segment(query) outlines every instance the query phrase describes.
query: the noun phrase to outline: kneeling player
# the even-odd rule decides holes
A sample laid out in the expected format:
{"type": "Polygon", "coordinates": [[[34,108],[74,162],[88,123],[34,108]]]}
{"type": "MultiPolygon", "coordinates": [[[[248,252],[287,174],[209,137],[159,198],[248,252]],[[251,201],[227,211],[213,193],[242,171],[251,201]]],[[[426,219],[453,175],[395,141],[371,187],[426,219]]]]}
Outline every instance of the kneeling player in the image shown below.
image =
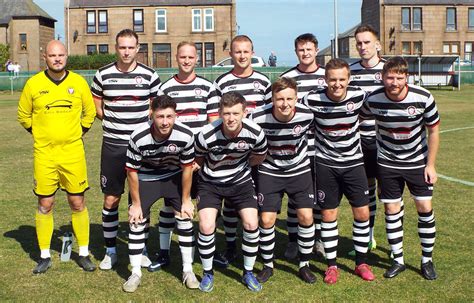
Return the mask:
{"type": "Polygon", "coordinates": [[[325,250],[328,267],[324,280],[328,284],[336,283],[339,275],[336,262],[338,241],[338,230],[337,221],[338,207],[343,194],[347,197],[351,205],[354,219],[353,226],[353,240],[356,253],[356,264],[355,273],[365,280],[370,281],[375,278],[370,268],[366,263],[369,238],[369,207],[368,186],[363,163],[363,158],[358,127],[359,113],[365,99],[365,92],[358,88],[348,87],[350,72],[349,65],[342,59],[332,59],[327,63],[325,74],[328,87],[322,90],[311,92],[304,98],[304,102],[314,113],[316,128],[316,168],[317,200],[322,210],[321,236],[325,250]]]}
{"type": "Polygon", "coordinates": [[[199,284],[192,270],[194,239],[192,221],[194,210],[190,195],[192,180],[192,166],[194,159],[194,136],[192,131],[182,123],[176,121],[176,103],[167,96],[158,96],[151,103],[152,120],[149,124],[138,128],[131,136],[127,152],[127,177],[130,191],[129,212],[130,231],[129,238],[129,255],[132,268],[132,274],[122,287],[125,292],[135,292],[141,281],[141,257],[145,242],[146,227],[149,223],[150,210],[153,204],[160,198],[165,198],[172,204],[177,222],[180,248],[183,262],[183,282],[190,288],[197,288],[199,284]]]}
{"type": "Polygon", "coordinates": [[[250,117],[263,128],[268,142],[268,152],[264,161],[258,168],[257,187],[259,208],[261,213],[260,224],[260,250],[264,265],[264,269],[256,276],[260,283],[266,282],[273,274],[273,257],[275,242],[275,223],[277,214],[281,209],[283,195],[286,193],[296,211],[298,219],[298,247],[300,259],[299,268],[299,275],[306,283],[314,283],[317,279],[308,267],[314,241],[315,228],[313,222],[313,211],[314,197],[310,164],[307,152],[308,147],[306,138],[307,132],[313,121],[313,114],[307,107],[297,102],[297,86],[296,81],[290,78],[279,78],[272,86],[272,103],[258,109],[250,117]]]}
{"type": "Polygon", "coordinates": [[[242,247],[244,262],[244,270],[242,280],[251,291],[260,291],[262,287],[255,277],[252,272],[258,251],[259,236],[257,202],[251,175],[251,166],[259,165],[265,157],[267,149],[267,143],[262,129],[254,122],[245,118],[246,100],[241,94],[233,92],[223,94],[219,104],[219,119],[203,127],[196,141],[196,162],[202,167],[199,171],[198,192],[199,233],[198,246],[204,272],[199,288],[206,293],[212,291],[214,283],[213,262],[215,251],[215,238],[216,218],[222,207],[223,198],[239,213],[243,227],[243,236],[242,247]]]}

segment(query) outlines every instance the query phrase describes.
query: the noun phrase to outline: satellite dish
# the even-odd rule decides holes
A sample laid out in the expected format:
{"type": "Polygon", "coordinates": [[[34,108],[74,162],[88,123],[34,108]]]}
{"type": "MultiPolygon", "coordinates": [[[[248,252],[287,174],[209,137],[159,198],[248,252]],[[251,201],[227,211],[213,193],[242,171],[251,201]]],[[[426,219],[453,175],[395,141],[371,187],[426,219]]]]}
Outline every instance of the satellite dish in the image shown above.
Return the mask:
{"type": "Polygon", "coordinates": [[[78,32],[76,29],[73,34],[73,42],[75,43],[77,40],[78,36],[78,32]]]}

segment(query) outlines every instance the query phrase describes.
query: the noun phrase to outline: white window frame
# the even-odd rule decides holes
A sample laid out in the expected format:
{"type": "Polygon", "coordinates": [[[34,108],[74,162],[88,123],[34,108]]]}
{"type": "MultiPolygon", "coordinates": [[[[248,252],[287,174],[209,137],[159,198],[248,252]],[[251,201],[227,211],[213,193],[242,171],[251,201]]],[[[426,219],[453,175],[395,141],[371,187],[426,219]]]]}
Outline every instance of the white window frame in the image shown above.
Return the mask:
{"type": "Polygon", "coordinates": [[[202,10],[200,9],[192,9],[192,31],[195,32],[201,32],[202,30],[202,10]],[[195,27],[195,18],[199,18],[199,22],[197,23],[199,26],[199,28],[195,27]]]}
{"type": "Polygon", "coordinates": [[[214,9],[212,8],[204,8],[203,11],[203,17],[202,19],[204,31],[214,31],[214,9]],[[211,26],[209,27],[208,28],[207,19],[209,17],[211,17],[211,26]]]}
{"type": "Polygon", "coordinates": [[[155,14],[155,24],[156,22],[155,31],[158,33],[167,32],[167,13],[166,9],[156,9],[155,14]],[[164,22],[165,28],[163,29],[159,29],[158,27],[159,25],[158,18],[164,18],[164,22]],[[159,15],[159,12],[164,12],[164,15],[159,15]]]}

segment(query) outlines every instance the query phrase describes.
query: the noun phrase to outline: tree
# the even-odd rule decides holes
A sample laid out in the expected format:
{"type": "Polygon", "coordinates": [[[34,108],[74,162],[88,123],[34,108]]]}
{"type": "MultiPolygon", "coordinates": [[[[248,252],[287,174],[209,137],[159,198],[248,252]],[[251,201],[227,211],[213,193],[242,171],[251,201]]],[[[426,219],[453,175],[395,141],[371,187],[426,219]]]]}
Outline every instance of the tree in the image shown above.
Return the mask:
{"type": "Polygon", "coordinates": [[[9,45],[1,44],[0,45],[0,70],[3,70],[6,62],[9,58],[10,57],[9,50],[9,45]]]}

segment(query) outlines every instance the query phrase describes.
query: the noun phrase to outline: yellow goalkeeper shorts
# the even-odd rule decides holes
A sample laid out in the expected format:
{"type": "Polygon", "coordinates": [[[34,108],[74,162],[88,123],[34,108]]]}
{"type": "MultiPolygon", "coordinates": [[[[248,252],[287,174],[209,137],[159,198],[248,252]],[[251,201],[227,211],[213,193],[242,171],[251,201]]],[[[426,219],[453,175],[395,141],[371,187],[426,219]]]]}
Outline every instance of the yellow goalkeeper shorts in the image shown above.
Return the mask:
{"type": "Polygon", "coordinates": [[[70,194],[80,194],[88,189],[88,183],[86,162],[84,149],[82,139],[75,142],[63,145],[50,145],[40,149],[36,149],[34,155],[34,193],[39,196],[52,196],[60,188],[70,194]]]}

